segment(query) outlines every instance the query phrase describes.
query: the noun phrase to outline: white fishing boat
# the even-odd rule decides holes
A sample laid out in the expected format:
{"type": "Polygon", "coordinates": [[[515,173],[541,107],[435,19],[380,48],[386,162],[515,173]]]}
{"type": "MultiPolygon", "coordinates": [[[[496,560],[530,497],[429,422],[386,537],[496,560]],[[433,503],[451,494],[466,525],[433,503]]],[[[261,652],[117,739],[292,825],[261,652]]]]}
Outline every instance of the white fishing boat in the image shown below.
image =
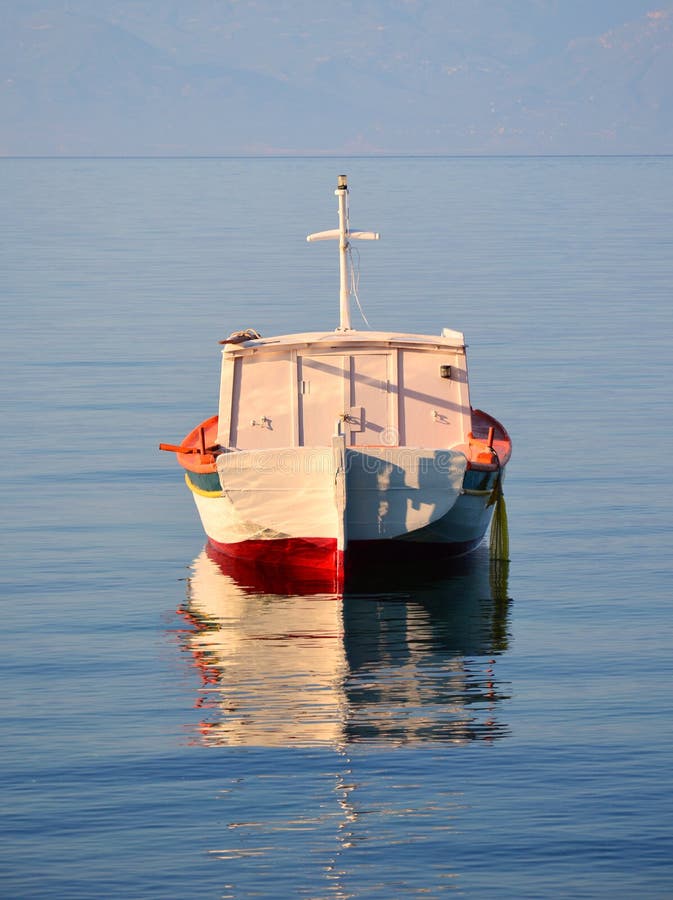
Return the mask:
{"type": "MultiPolygon", "coordinates": [[[[176,453],[211,547],[224,554],[288,568],[318,568],[334,574],[336,588],[342,583],[346,563],[391,554],[462,556],[483,541],[496,508],[498,523],[504,514],[502,482],[512,443],[504,427],[490,415],[471,407],[464,334],[444,327],[439,336],[352,329],[350,242],[379,239],[379,234],[350,228],[347,178],[340,175],[337,188],[339,228],[308,235],[308,241],[337,240],[340,264],[340,323],[337,330],[264,337],[252,330],[234,332],[223,344],[218,414],[197,425],[179,445],[159,445],[176,453]]],[[[507,557],[502,530],[494,555],[507,557]]]]}

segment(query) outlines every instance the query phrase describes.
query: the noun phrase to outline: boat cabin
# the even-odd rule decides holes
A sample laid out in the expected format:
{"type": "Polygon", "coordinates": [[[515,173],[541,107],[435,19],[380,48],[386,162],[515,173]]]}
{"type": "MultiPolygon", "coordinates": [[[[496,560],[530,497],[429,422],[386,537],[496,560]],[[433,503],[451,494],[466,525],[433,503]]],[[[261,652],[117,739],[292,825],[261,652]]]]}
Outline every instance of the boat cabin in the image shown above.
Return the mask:
{"type": "Polygon", "coordinates": [[[440,336],[348,331],[298,334],[267,339],[254,337],[241,343],[225,343],[222,365],[217,443],[224,449],[239,450],[330,446],[334,434],[345,434],[346,446],[447,448],[466,443],[472,426],[464,339],[461,333],[445,329],[440,336]]]}

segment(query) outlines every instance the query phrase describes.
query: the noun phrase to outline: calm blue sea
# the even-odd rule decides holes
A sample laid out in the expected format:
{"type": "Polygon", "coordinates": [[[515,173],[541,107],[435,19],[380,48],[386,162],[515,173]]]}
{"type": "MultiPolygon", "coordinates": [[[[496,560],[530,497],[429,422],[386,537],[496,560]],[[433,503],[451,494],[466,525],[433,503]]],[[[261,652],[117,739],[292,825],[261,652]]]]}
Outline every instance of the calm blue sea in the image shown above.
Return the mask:
{"type": "Polygon", "coordinates": [[[673,895],[673,495],[668,464],[673,442],[673,158],[512,158],[508,159],[359,159],[1,160],[0,266],[2,395],[2,792],[0,894],[8,898],[376,898],[461,896],[479,898],[667,898],[673,895]],[[379,244],[361,244],[361,303],[372,328],[433,333],[446,326],[466,332],[474,404],[501,419],[515,442],[506,484],[511,546],[510,570],[492,573],[484,551],[452,570],[368,571],[342,600],[268,583],[209,560],[193,504],[172,456],[158,452],[217,410],[219,338],[251,326],[266,334],[328,328],[338,324],[338,266],[333,244],[307,245],[306,233],[336,226],[335,181],[342,172],[350,176],[352,226],[382,232],[379,244]]]}

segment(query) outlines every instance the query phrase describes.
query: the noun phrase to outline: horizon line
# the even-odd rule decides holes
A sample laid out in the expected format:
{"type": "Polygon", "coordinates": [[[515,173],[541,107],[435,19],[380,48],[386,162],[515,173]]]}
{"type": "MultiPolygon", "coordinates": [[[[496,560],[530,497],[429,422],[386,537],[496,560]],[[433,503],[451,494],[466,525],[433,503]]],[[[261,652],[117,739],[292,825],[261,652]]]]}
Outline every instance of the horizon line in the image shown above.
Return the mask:
{"type": "Polygon", "coordinates": [[[190,154],[0,154],[0,160],[173,160],[229,160],[252,159],[262,160],[287,159],[476,159],[562,159],[587,158],[673,158],[673,152],[659,153],[473,153],[297,153],[279,152],[275,153],[190,154]]]}

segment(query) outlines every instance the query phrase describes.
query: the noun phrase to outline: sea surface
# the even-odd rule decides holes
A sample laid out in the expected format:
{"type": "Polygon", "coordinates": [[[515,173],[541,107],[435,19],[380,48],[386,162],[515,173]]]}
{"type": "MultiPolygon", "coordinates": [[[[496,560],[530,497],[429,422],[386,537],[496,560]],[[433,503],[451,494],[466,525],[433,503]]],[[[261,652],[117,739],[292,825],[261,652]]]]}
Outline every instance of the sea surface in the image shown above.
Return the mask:
{"type": "Polygon", "coordinates": [[[673,896],[673,491],[673,158],[2,159],[0,230],[2,465],[2,581],[0,895],[9,898],[359,898],[668,898],[673,896]],[[511,545],[509,566],[491,568],[486,548],[454,567],[366,570],[343,598],[221,563],[208,556],[195,509],[173,456],[159,452],[217,409],[220,338],[250,326],[266,335],[337,327],[338,262],[334,243],[306,244],[306,233],[335,227],[337,174],[350,175],[352,225],[382,232],[381,242],[360,244],[360,304],[373,329],[436,333],[446,326],[467,334],[473,403],[504,422],[515,445],[505,486],[511,545]]]}

